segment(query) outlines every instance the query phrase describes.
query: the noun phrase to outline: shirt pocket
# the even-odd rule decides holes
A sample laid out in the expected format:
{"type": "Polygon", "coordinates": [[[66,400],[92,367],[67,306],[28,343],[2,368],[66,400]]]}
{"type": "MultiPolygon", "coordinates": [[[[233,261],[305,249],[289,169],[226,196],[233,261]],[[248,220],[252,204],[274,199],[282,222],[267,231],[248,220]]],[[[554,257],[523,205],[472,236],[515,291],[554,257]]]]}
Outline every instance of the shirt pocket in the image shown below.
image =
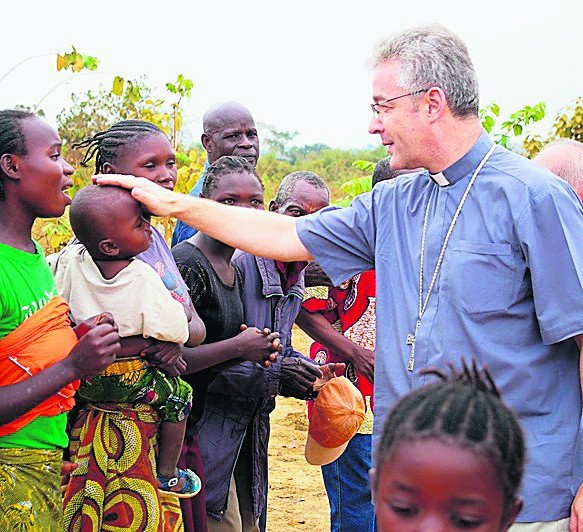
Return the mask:
{"type": "Polygon", "coordinates": [[[492,313],[506,311],[512,302],[516,273],[516,269],[513,252],[510,244],[459,240],[451,243],[451,249],[446,252],[447,274],[445,296],[454,307],[469,314],[492,313]]]}

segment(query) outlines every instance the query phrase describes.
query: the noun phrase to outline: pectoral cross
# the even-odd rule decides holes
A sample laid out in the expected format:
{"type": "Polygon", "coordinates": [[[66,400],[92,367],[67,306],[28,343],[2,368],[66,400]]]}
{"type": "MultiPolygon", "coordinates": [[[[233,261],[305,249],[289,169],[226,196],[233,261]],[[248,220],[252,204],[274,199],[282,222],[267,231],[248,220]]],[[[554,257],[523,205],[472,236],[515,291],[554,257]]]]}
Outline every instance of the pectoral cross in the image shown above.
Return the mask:
{"type": "Polygon", "coordinates": [[[412,347],[411,348],[408,360],[407,369],[412,372],[414,368],[415,358],[415,349],[416,337],[421,324],[421,320],[417,320],[414,331],[414,333],[408,333],[407,335],[406,344],[412,347]]]}

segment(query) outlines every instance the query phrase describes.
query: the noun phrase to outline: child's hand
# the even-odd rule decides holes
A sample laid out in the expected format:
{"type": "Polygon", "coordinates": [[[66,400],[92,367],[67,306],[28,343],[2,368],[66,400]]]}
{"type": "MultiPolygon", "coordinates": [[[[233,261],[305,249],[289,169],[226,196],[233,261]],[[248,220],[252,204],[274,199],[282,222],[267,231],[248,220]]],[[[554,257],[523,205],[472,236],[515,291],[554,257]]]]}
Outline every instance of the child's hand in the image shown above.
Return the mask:
{"type": "Polygon", "coordinates": [[[153,345],[144,350],[140,354],[146,358],[151,365],[158,367],[172,376],[178,376],[186,370],[186,364],[182,357],[182,346],[176,343],[154,340],[153,345]]]}
{"type": "Polygon", "coordinates": [[[117,325],[116,325],[112,314],[108,312],[104,312],[85,320],[73,328],[78,339],[82,338],[85,334],[98,325],[104,323],[108,323],[114,326],[115,330],[117,330],[117,325]]]}
{"type": "Polygon", "coordinates": [[[179,377],[185,372],[187,367],[186,363],[183,358],[180,358],[173,363],[164,363],[159,365],[158,368],[166,373],[169,377],[179,377]]]}
{"type": "Polygon", "coordinates": [[[77,378],[88,378],[101,372],[108,366],[115,361],[117,352],[121,350],[120,338],[117,329],[114,324],[106,322],[96,325],[84,335],[70,353],[65,362],[70,365],[77,378]]]}
{"type": "Polygon", "coordinates": [[[262,330],[242,324],[241,327],[241,333],[237,336],[239,352],[239,356],[243,359],[258,363],[265,367],[269,367],[271,363],[277,360],[277,353],[282,351],[281,343],[278,332],[272,332],[266,328],[262,330]]]}

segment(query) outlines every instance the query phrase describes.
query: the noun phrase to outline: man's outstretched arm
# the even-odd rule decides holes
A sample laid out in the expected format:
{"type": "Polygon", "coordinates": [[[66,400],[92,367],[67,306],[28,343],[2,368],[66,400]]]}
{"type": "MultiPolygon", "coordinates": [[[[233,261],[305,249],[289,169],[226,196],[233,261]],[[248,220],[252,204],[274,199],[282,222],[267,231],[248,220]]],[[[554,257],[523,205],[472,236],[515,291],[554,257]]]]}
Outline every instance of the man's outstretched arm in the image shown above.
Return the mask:
{"type": "Polygon", "coordinates": [[[96,176],[94,180],[100,185],[115,185],[130,189],[134,198],[144,204],[150,213],[160,216],[172,216],[220,241],[254,255],[288,262],[300,260],[311,260],[312,256],[297,236],[295,218],[274,213],[225,205],[213,201],[172,192],[144,178],[108,174],[96,176]]]}

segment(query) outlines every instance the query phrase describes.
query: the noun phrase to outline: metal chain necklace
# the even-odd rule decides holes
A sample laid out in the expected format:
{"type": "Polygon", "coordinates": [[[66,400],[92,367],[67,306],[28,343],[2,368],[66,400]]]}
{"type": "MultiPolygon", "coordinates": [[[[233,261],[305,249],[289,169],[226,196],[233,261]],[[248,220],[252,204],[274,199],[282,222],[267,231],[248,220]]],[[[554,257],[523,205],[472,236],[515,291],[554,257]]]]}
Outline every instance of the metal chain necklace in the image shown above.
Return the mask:
{"type": "Polygon", "coordinates": [[[431,198],[429,199],[425,211],[422,231],[419,282],[419,290],[418,315],[413,333],[407,333],[406,345],[411,346],[407,367],[408,371],[413,371],[415,362],[415,346],[418,332],[421,325],[421,321],[425,313],[434,287],[438,278],[447,246],[450,238],[463,206],[466,200],[478,174],[489,158],[497,145],[493,145],[480,163],[474,172],[460,201],[448,229],[434,269],[425,299],[423,299],[423,282],[426,235],[429,213],[431,205],[431,198]]]}

